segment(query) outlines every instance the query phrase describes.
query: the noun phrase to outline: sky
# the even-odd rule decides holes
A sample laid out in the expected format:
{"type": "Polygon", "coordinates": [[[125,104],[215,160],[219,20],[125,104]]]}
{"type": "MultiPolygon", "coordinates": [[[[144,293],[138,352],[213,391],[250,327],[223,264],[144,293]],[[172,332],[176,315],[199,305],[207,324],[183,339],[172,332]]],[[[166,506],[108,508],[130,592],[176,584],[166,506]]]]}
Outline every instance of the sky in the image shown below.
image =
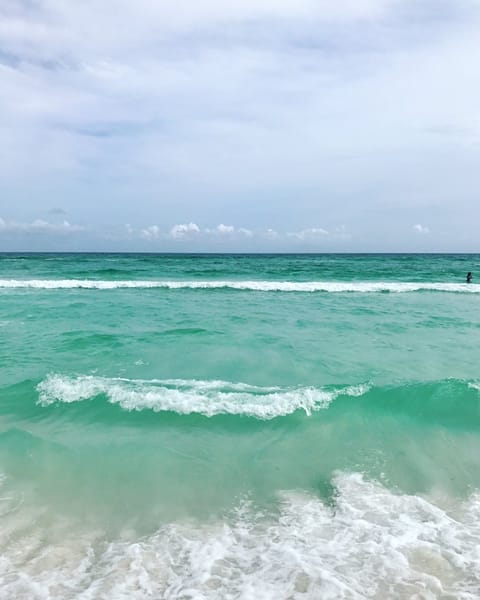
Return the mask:
{"type": "Polygon", "coordinates": [[[479,0],[81,0],[0,0],[0,251],[287,252],[480,252],[480,4],[479,0]]]}

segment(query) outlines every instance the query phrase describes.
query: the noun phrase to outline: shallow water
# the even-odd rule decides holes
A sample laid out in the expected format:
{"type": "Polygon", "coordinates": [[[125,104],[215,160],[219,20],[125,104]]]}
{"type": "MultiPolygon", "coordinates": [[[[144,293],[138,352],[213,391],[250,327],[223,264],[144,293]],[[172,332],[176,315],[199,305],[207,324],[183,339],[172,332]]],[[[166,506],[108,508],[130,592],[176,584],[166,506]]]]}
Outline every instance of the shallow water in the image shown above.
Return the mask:
{"type": "Polygon", "coordinates": [[[0,255],[0,520],[0,598],[478,598],[480,594],[480,351],[480,285],[463,283],[467,271],[479,273],[480,255],[289,255],[283,256],[167,255],[0,255]]]}

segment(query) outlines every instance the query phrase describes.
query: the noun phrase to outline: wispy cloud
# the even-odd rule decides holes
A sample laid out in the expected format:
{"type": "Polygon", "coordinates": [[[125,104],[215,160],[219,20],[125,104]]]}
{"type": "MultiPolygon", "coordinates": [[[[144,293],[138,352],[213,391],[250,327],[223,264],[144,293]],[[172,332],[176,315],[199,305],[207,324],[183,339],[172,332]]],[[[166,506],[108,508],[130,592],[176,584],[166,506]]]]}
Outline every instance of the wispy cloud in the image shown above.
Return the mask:
{"type": "Polygon", "coordinates": [[[38,219],[31,222],[26,222],[10,221],[0,218],[0,234],[5,233],[37,233],[60,234],[65,234],[86,231],[83,226],[72,224],[65,220],[60,223],[53,223],[38,219]]]}
{"type": "Polygon", "coordinates": [[[287,236],[297,238],[301,240],[310,240],[329,235],[328,231],[322,228],[309,228],[296,232],[288,232],[287,236]]]}

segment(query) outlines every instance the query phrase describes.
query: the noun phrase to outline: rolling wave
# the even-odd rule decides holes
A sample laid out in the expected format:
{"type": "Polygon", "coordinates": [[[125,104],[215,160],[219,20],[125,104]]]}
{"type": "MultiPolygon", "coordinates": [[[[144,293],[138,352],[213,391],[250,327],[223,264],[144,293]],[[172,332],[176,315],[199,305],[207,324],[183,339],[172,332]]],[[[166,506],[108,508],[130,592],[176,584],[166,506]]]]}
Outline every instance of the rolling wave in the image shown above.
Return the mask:
{"type": "Polygon", "coordinates": [[[0,288],[7,289],[95,289],[102,290],[146,288],[183,289],[225,289],[267,292],[316,292],[339,293],[346,292],[367,293],[384,292],[401,293],[427,291],[458,293],[480,293],[480,284],[433,282],[403,282],[357,281],[344,282],[336,281],[306,281],[302,282],[290,281],[246,280],[107,280],[81,279],[33,279],[29,280],[7,279],[0,279],[0,288]]]}
{"type": "Polygon", "coordinates": [[[455,379],[425,382],[405,382],[394,385],[373,385],[369,383],[354,385],[267,387],[213,380],[153,379],[149,380],[105,377],[90,375],[76,375],[50,374],[36,385],[37,404],[42,407],[60,403],[67,404],[103,399],[127,412],[150,410],[157,413],[168,412],[180,415],[201,415],[209,417],[220,415],[245,416],[265,420],[288,416],[301,410],[308,416],[325,409],[335,410],[337,417],[346,413],[372,414],[372,418],[408,416],[418,423],[442,423],[450,427],[477,427],[480,422],[480,382],[455,379]]]}
{"type": "Polygon", "coordinates": [[[45,406],[58,402],[69,403],[90,400],[101,395],[105,396],[110,403],[117,404],[127,411],[148,409],[158,412],[168,411],[180,414],[201,414],[209,417],[221,414],[242,415],[265,419],[269,419],[290,414],[300,409],[309,414],[313,411],[324,409],[339,395],[360,396],[369,389],[365,384],[328,390],[323,388],[307,387],[290,388],[253,386],[248,384],[219,381],[184,380],[136,380],[90,376],[79,376],[75,377],[52,374],[36,386],[39,393],[39,404],[45,406]]]}

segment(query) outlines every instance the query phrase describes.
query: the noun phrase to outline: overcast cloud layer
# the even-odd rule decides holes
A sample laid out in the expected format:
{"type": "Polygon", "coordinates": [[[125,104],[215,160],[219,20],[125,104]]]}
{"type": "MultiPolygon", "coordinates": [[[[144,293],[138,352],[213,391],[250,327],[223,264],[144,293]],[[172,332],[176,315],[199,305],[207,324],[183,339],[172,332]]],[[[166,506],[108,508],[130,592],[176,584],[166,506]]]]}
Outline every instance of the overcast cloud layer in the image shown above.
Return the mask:
{"type": "Polygon", "coordinates": [[[221,0],[101,0],[1,0],[0,11],[0,250],[270,251],[478,251],[480,212],[480,2],[472,0],[247,0],[228,2],[221,0]]]}

